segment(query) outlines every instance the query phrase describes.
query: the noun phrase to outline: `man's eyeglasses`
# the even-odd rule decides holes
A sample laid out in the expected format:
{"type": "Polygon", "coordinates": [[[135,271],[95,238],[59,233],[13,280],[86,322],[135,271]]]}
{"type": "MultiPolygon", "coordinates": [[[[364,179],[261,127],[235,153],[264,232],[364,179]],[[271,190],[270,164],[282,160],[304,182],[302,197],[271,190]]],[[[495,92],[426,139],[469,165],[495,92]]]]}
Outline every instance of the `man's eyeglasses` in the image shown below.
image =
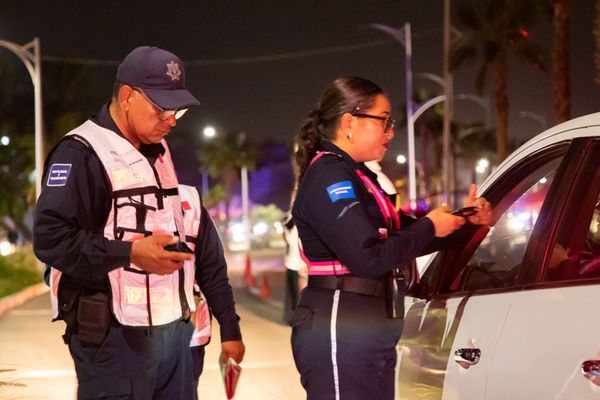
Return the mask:
{"type": "Polygon", "coordinates": [[[363,113],[355,112],[354,111],[350,114],[353,116],[361,118],[367,118],[379,120],[384,122],[384,132],[387,132],[395,127],[396,122],[393,118],[389,117],[385,117],[372,115],[363,113]]]}
{"type": "Polygon", "coordinates": [[[177,120],[186,113],[188,109],[186,108],[181,109],[177,110],[166,110],[159,106],[150,99],[141,88],[132,87],[133,90],[137,92],[147,101],[154,107],[159,111],[159,119],[164,121],[174,116],[177,120]]]}

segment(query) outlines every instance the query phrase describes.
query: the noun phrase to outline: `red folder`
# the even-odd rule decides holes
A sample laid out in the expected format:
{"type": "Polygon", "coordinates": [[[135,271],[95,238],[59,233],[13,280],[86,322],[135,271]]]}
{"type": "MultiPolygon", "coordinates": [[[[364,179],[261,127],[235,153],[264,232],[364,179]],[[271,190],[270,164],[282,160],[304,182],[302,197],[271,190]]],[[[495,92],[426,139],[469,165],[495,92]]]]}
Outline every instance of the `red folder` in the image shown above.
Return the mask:
{"type": "Polygon", "coordinates": [[[237,362],[231,358],[229,358],[225,361],[220,360],[220,368],[223,381],[227,398],[229,400],[233,399],[238,380],[241,372],[241,368],[237,362]]]}

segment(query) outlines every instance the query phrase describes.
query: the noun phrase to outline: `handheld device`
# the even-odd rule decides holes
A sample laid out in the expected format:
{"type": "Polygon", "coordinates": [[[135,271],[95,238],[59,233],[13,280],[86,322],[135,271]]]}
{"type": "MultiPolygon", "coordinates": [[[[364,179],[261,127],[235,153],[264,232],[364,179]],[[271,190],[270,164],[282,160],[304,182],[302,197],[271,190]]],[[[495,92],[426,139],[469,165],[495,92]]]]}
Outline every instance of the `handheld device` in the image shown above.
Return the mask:
{"type": "Polygon", "coordinates": [[[478,208],[475,206],[467,206],[469,207],[465,207],[452,211],[451,214],[465,218],[474,215],[478,212],[478,208]]]}
{"type": "Polygon", "coordinates": [[[193,251],[189,248],[185,242],[178,242],[166,246],[165,245],[164,250],[169,251],[187,253],[193,254],[193,251]]]}

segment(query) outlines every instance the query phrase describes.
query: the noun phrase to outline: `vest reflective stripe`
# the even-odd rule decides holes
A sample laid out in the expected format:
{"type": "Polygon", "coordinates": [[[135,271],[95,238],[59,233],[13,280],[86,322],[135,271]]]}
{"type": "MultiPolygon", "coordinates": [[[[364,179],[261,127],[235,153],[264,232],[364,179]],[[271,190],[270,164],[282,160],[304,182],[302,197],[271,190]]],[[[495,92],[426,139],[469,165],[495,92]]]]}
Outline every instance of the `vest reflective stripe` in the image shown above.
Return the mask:
{"type": "MultiPolygon", "coordinates": [[[[183,213],[183,222],[185,234],[188,239],[188,245],[193,251],[195,248],[195,240],[199,232],[202,209],[199,194],[196,188],[185,185],[178,185],[178,189],[181,201],[183,213]]],[[[210,339],[212,326],[209,308],[206,300],[203,294],[199,290],[199,299],[196,305],[196,310],[193,323],[195,328],[190,342],[190,347],[204,345],[208,343],[210,339]]],[[[194,283],[192,274],[192,284],[194,283]]]]}
{"type": "Polygon", "coordinates": [[[321,275],[342,275],[349,274],[352,272],[343,265],[343,264],[336,260],[335,261],[323,263],[323,265],[317,265],[321,263],[310,262],[308,270],[308,276],[321,275]]]}
{"type": "MultiPolygon", "coordinates": [[[[393,226],[397,229],[401,228],[399,216],[394,206],[391,202],[388,197],[383,195],[382,191],[360,170],[356,168],[355,172],[363,182],[369,191],[374,197],[383,216],[389,226],[393,226]]],[[[338,260],[325,261],[317,262],[309,260],[304,253],[299,240],[299,248],[301,256],[308,267],[308,275],[338,275],[349,274],[352,272],[338,260]]],[[[327,154],[338,155],[332,152],[318,152],[309,163],[309,167],[321,157],[327,154]]],[[[388,235],[387,231],[383,232],[380,229],[380,236],[385,239],[388,235]]]]}
{"type": "Polygon", "coordinates": [[[393,226],[397,229],[401,228],[400,227],[400,223],[399,216],[394,206],[391,202],[388,197],[383,194],[381,189],[378,188],[363,172],[356,168],[355,173],[360,177],[376,200],[380,210],[385,219],[389,226],[393,226]]]}
{"type": "Polygon", "coordinates": [[[200,297],[198,302],[196,305],[196,309],[194,323],[194,331],[190,343],[190,347],[201,346],[206,344],[209,342],[211,335],[211,318],[208,305],[204,296],[200,291],[200,297]]]}
{"type": "Polygon", "coordinates": [[[312,261],[308,259],[303,250],[300,239],[298,241],[299,252],[301,257],[307,265],[308,273],[309,276],[314,275],[343,275],[352,273],[341,262],[337,260],[317,262],[318,261],[312,261]]]}
{"type": "MultiPolygon", "coordinates": [[[[93,149],[104,167],[109,178],[113,194],[113,203],[104,230],[104,237],[113,240],[134,241],[154,233],[164,232],[168,234],[176,234],[184,241],[187,234],[183,231],[185,224],[177,188],[177,180],[167,143],[162,141],[166,153],[157,160],[153,168],[145,157],[124,138],[107,129],[101,127],[91,121],[88,121],[66,135],[76,135],[86,140],[93,149]]],[[[192,291],[194,271],[194,260],[184,262],[183,270],[167,275],[148,274],[133,264],[113,270],[109,273],[113,314],[120,323],[127,326],[139,326],[162,325],[176,320],[184,316],[183,311],[195,311],[192,291]]]]}

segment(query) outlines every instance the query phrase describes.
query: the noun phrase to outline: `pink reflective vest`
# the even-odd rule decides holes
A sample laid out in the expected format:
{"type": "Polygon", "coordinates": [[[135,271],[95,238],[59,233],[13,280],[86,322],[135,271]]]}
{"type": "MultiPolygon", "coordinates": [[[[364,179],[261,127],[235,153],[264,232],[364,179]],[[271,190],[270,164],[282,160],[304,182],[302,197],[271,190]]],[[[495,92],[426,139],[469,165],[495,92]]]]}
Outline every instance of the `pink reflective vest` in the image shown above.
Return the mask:
{"type": "MultiPolygon", "coordinates": [[[[200,206],[197,191],[193,190],[181,190],[183,201],[180,197],[177,179],[167,144],[162,141],[166,153],[157,159],[154,165],[150,165],[147,159],[124,138],[107,129],[101,127],[90,120],[68,134],[81,138],[89,144],[104,166],[112,188],[113,202],[104,230],[104,237],[113,240],[135,241],[153,233],[163,232],[177,236],[193,250],[199,226],[200,206]],[[197,193],[189,198],[192,192],[197,193]]],[[[111,290],[111,309],[116,319],[125,326],[144,326],[163,325],[187,316],[196,308],[192,294],[194,279],[194,260],[185,261],[183,268],[171,274],[162,276],[145,272],[134,264],[114,269],[108,274],[111,290]]],[[[57,297],[60,272],[53,268],[50,282],[54,315],[58,316],[57,297]]]]}
{"type": "MultiPolygon", "coordinates": [[[[185,185],[178,185],[178,189],[181,201],[181,207],[183,211],[184,223],[184,228],[186,236],[185,240],[190,248],[194,250],[201,219],[201,211],[202,211],[200,199],[197,189],[193,187],[185,185]]],[[[198,300],[196,307],[195,317],[193,321],[195,329],[190,342],[190,347],[205,345],[209,342],[211,335],[211,316],[207,302],[201,291],[197,288],[196,293],[198,300]]]]}

